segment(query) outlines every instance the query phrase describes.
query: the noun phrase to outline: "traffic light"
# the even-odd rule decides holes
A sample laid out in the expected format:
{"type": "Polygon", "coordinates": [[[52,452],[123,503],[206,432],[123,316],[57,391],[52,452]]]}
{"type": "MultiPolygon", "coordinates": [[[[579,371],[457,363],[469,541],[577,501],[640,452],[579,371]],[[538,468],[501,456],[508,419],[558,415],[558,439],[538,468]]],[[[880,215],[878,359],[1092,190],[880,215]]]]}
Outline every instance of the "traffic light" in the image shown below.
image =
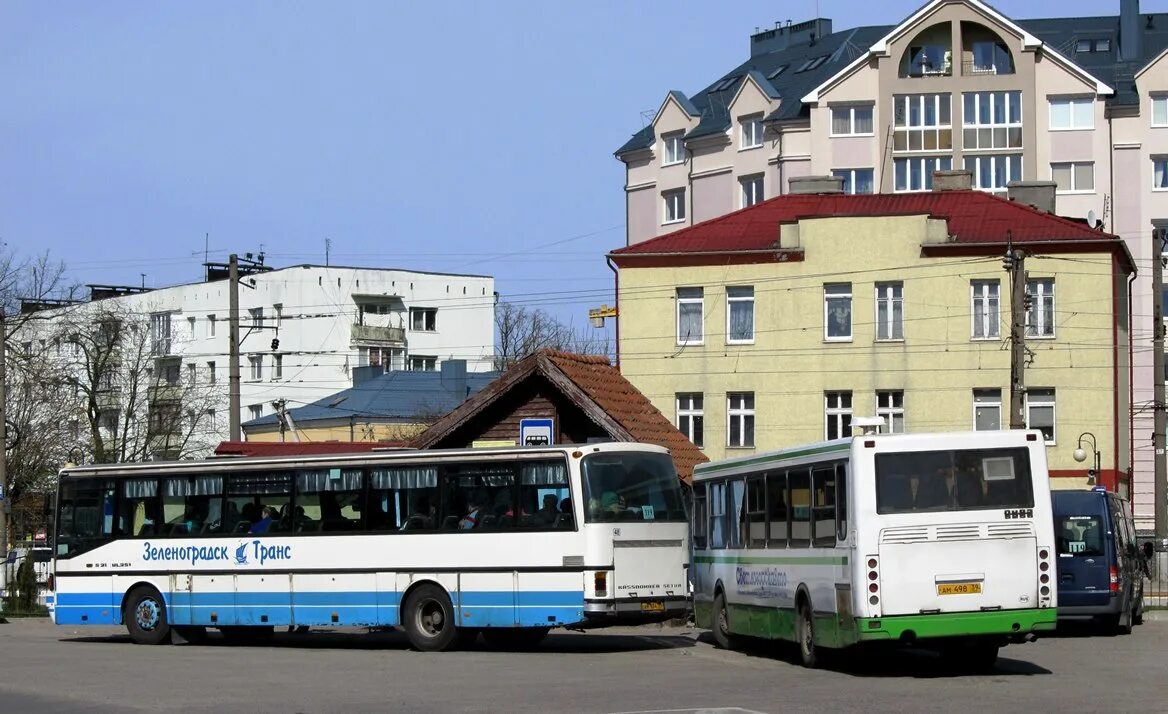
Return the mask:
{"type": "Polygon", "coordinates": [[[275,351],[279,349],[279,339],[274,337],[271,341],[271,351],[275,351]]]}

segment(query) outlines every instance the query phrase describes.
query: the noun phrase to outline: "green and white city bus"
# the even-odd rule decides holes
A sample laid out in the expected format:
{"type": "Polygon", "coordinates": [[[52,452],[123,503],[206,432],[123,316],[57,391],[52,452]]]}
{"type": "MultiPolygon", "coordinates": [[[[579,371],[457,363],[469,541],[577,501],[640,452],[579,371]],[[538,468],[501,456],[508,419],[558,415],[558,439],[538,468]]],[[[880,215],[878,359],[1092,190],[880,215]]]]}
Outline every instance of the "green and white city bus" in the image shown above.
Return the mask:
{"type": "Polygon", "coordinates": [[[693,577],[696,624],[712,630],[717,644],[730,649],[741,636],[797,641],[804,666],[815,667],[824,649],[843,648],[866,642],[887,642],[933,646],[974,666],[992,666],[1001,645],[1034,639],[1037,634],[1055,629],[1057,615],[1052,520],[1044,441],[1040,432],[1019,430],[924,434],[866,435],[700,465],[694,470],[693,577]]]}

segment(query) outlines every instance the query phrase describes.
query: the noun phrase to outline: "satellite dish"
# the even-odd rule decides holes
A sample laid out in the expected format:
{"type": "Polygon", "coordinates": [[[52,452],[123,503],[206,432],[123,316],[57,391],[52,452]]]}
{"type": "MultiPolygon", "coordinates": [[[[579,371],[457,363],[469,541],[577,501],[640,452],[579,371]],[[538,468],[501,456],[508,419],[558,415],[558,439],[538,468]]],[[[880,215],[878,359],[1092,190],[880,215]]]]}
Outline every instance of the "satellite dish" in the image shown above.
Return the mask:
{"type": "Polygon", "coordinates": [[[1095,212],[1093,209],[1088,211],[1087,218],[1088,223],[1091,227],[1095,227],[1097,224],[1097,217],[1095,212]]]}

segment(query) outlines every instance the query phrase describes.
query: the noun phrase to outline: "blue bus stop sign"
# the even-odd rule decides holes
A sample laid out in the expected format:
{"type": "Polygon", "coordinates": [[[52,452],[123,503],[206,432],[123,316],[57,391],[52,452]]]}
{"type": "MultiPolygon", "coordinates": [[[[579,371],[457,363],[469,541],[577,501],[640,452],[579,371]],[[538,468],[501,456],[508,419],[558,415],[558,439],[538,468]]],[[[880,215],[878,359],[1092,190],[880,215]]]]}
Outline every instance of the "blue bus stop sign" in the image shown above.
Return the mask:
{"type": "Polygon", "coordinates": [[[520,437],[519,444],[523,446],[542,446],[554,444],[554,420],[550,418],[525,418],[520,421],[520,437]]]}

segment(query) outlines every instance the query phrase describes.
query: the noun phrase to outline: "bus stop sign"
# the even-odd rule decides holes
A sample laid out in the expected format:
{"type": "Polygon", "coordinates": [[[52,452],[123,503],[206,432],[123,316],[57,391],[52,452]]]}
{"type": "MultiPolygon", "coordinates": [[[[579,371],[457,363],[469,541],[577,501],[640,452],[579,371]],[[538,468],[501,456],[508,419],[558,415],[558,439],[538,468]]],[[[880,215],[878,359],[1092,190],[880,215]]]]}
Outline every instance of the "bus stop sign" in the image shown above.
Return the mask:
{"type": "Polygon", "coordinates": [[[554,443],[553,433],[554,425],[554,420],[549,418],[526,418],[520,420],[520,445],[527,446],[546,446],[554,443]]]}

